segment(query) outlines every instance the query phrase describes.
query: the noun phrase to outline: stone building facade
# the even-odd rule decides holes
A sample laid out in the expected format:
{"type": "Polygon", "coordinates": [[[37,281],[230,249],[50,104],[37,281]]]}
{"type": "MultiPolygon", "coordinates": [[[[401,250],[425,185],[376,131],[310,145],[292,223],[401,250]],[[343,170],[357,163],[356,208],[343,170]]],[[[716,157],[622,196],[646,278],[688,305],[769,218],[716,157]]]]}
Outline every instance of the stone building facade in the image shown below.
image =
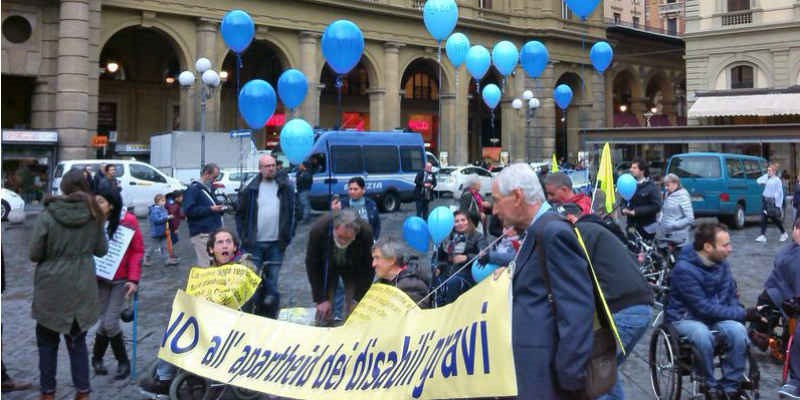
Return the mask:
{"type": "MultiPolygon", "coordinates": [[[[464,67],[455,70],[442,53],[441,76],[436,42],[424,31],[420,0],[331,0],[184,2],[121,0],[11,0],[2,2],[3,30],[2,55],[3,97],[17,100],[3,103],[3,127],[58,131],[58,158],[65,159],[95,156],[90,144],[92,137],[114,135],[118,143],[147,145],[151,135],[169,130],[200,130],[198,88],[181,89],[175,79],[182,70],[192,70],[196,58],[209,57],[215,70],[226,72],[228,78],[207,102],[206,131],[226,131],[243,125],[236,113],[236,60],[223,43],[219,30],[221,17],[233,7],[247,10],[256,22],[255,40],[241,58],[240,85],[255,76],[275,84],[281,71],[290,67],[303,71],[310,83],[306,99],[297,110],[277,109],[275,118],[257,136],[261,147],[275,144],[281,123],[291,116],[303,117],[313,125],[328,129],[342,120],[347,128],[378,130],[409,129],[421,131],[432,152],[448,151],[451,164],[481,159],[487,146],[509,151],[512,160],[548,158],[553,152],[574,160],[581,147],[578,136],[579,129],[612,125],[613,105],[604,93],[611,86],[609,78],[626,67],[615,62],[614,70],[602,75],[594,73],[587,54],[592,43],[608,38],[601,8],[584,23],[570,14],[561,0],[459,1],[460,18],[456,31],[465,33],[473,43],[491,48],[499,40],[510,40],[519,46],[531,39],[542,41],[550,51],[550,63],[539,79],[529,79],[520,67],[504,81],[493,69],[480,84],[497,83],[503,86],[503,100],[493,114],[486,109],[464,67]],[[361,62],[344,80],[342,115],[338,111],[332,74],[326,66],[320,50],[321,33],[331,21],[345,17],[361,27],[367,44],[361,62]],[[533,90],[541,105],[530,122],[509,103],[527,89],[533,90]],[[553,105],[552,90],[559,83],[568,83],[576,94],[565,116],[553,105]]],[[[636,80],[648,80],[652,71],[634,65],[636,80]]],[[[615,40],[614,44],[624,60],[626,40],[615,40]]],[[[663,78],[670,80],[680,74],[669,72],[663,78]]]]}

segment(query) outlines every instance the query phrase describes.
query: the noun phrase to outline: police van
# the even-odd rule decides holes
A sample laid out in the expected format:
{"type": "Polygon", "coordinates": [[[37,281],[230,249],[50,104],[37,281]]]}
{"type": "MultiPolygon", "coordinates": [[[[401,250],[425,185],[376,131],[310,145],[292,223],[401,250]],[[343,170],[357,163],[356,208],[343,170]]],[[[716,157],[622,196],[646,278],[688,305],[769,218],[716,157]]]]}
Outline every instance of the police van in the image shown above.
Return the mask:
{"type": "Polygon", "coordinates": [[[321,210],[328,209],[333,194],[343,198],[347,197],[347,183],[350,178],[360,176],[366,181],[366,196],[376,201],[381,211],[390,212],[398,210],[402,202],[414,202],[415,177],[417,173],[423,169],[426,158],[423,138],[417,133],[409,132],[369,132],[347,131],[329,131],[319,135],[307,160],[313,171],[313,184],[309,193],[312,209],[321,210]]]}

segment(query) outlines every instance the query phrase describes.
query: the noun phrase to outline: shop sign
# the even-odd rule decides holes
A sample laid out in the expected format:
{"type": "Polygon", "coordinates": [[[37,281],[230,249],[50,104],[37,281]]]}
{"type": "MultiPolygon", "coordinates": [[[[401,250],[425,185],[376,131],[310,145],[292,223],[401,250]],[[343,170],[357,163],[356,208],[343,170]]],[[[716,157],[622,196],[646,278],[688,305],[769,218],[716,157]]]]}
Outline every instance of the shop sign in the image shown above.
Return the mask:
{"type": "Polygon", "coordinates": [[[58,133],[55,131],[43,131],[21,130],[2,130],[2,142],[26,142],[49,143],[58,143],[58,133]]]}

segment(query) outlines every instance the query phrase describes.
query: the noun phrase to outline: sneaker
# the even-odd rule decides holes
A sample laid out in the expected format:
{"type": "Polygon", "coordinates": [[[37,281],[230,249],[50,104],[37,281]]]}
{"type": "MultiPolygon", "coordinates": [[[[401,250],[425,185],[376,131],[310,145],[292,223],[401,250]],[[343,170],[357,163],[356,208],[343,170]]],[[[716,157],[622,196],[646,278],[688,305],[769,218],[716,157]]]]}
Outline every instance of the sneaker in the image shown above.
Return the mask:
{"type": "Polygon", "coordinates": [[[767,240],[766,236],[762,234],[763,235],[758,236],[755,240],[757,242],[766,243],[767,241],[767,240]]]}
{"type": "Polygon", "coordinates": [[[784,242],[788,240],[788,235],[785,231],[783,234],[781,234],[779,241],[782,242],[784,242]]]}
{"type": "Polygon", "coordinates": [[[180,259],[176,257],[171,257],[167,259],[166,265],[170,266],[174,265],[178,265],[180,263],[180,259]]]}
{"type": "Polygon", "coordinates": [[[152,265],[152,261],[148,258],[144,258],[142,265],[145,267],[150,267],[152,265]]]}
{"type": "Polygon", "coordinates": [[[790,384],[784,384],[778,391],[779,397],[782,399],[800,399],[800,391],[796,385],[790,384]]]}

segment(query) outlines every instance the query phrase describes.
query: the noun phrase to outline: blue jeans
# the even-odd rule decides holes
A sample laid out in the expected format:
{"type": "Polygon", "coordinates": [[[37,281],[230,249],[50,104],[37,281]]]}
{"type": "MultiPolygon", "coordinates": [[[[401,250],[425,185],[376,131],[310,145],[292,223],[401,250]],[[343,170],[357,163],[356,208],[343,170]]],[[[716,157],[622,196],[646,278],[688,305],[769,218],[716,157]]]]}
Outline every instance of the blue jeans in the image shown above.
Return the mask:
{"type": "Polygon", "coordinates": [[[256,267],[263,277],[268,272],[268,277],[273,286],[276,288],[278,287],[278,278],[284,255],[284,251],[280,246],[279,241],[271,241],[267,242],[256,242],[254,246],[247,250],[252,256],[252,260],[256,267]],[[268,269],[262,273],[262,268],[265,263],[268,269]]]}
{"type": "Polygon", "coordinates": [[[702,322],[691,320],[683,320],[672,323],[681,336],[685,336],[697,350],[701,358],[695,367],[700,376],[705,378],[708,388],[720,388],[726,392],[731,392],[739,389],[740,382],[744,377],[746,362],[746,354],[749,342],[746,329],[742,323],[730,320],[721,321],[708,326],[702,322]],[[722,380],[718,385],[713,373],[713,337],[710,331],[711,329],[719,331],[723,336],[725,344],[724,348],[725,352],[721,360],[722,380]]]}
{"type": "Polygon", "coordinates": [[[309,191],[307,190],[297,192],[298,205],[299,209],[298,210],[301,216],[301,222],[305,223],[310,220],[310,216],[311,206],[309,198],[309,191]]]}
{"type": "MultiPolygon", "coordinates": [[[[633,351],[636,345],[648,329],[651,320],[652,312],[652,308],[648,305],[635,305],[618,311],[612,314],[612,316],[622,343],[624,347],[625,353],[619,352],[617,358],[617,365],[620,366],[633,351]]],[[[616,383],[610,392],[600,397],[599,399],[607,400],[612,399],[624,399],[624,394],[620,375],[618,371],[616,383]]]]}
{"type": "MultiPolygon", "coordinates": [[[[56,379],[58,352],[60,334],[37,323],[36,328],[36,336],[39,355],[40,383],[40,391],[44,394],[51,394],[56,392],[56,379]]],[[[86,341],[86,331],[81,332],[77,322],[73,322],[70,333],[64,335],[69,355],[73,385],[79,393],[87,393],[91,391],[89,375],[89,356],[86,341]]]]}

